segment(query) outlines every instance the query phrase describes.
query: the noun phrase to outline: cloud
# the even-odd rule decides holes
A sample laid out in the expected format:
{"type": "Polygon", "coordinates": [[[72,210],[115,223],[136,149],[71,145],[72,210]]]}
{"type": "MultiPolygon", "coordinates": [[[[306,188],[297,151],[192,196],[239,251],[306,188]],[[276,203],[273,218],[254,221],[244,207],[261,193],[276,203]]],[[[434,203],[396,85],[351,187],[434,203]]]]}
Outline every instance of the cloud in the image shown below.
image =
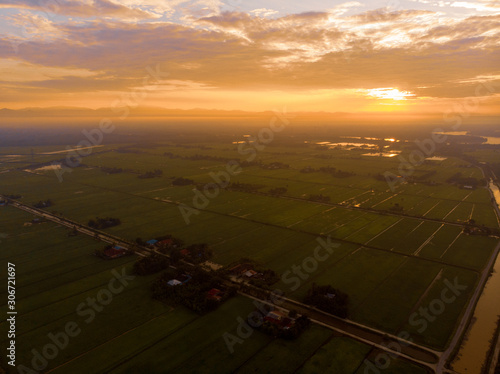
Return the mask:
{"type": "Polygon", "coordinates": [[[277,14],[280,12],[271,9],[263,8],[258,8],[260,9],[255,9],[249,12],[258,17],[269,17],[277,14]]]}
{"type": "Polygon", "coordinates": [[[491,11],[495,12],[500,10],[500,4],[496,1],[476,1],[472,2],[464,1],[454,1],[449,5],[452,7],[462,8],[473,9],[477,11],[491,11]]]}
{"type": "Polygon", "coordinates": [[[56,39],[28,39],[17,54],[10,48],[8,38],[0,39],[0,58],[15,59],[33,65],[62,69],[66,73],[44,79],[31,79],[18,85],[8,84],[9,91],[13,96],[17,88],[19,96],[28,86],[40,91],[63,92],[121,91],[137,87],[146,73],[146,67],[161,64],[163,70],[170,74],[169,82],[161,82],[160,90],[172,92],[231,90],[288,90],[297,92],[311,90],[368,90],[384,88],[397,89],[397,92],[410,92],[418,97],[432,97],[447,98],[474,95],[474,82],[468,81],[479,76],[495,76],[499,74],[500,15],[474,16],[464,20],[442,19],[442,14],[428,11],[379,9],[356,15],[336,15],[329,11],[304,13],[268,18],[263,13],[227,12],[201,17],[191,24],[182,25],[171,22],[132,23],[115,20],[106,22],[90,19],[83,22],[62,22],[50,24],[56,39]],[[88,77],[71,74],[70,69],[92,73],[88,77]]]}
{"type": "Polygon", "coordinates": [[[0,0],[0,8],[9,8],[28,9],[43,12],[48,18],[49,14],[54,14],[78,17],[96,17],[111,16],[116,17],[141,19],[154,18],[153,14],[137,9],[133,9],[108,0],[63,0],[45,1],[15,0],[0,0]]]}
{"type": "Polygon", "coordinates": [[[57,79],[69,76],[73,76],[77,77],[86,78],[94,77],[96,74],[85,69],[57,68],[32,64],[13,59],[0,59],[0,75],[3,82],[27,82],[44,81],[52,79],[57,79]]]}

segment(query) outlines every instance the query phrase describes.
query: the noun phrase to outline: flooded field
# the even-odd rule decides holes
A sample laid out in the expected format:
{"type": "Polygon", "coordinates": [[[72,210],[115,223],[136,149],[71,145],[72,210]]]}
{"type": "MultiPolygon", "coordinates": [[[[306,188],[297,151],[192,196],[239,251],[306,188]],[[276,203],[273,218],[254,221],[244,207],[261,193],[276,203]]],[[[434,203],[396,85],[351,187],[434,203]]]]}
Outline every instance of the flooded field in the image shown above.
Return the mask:
{"type": "Polygon", "coordinates": [[[362,156],[369,156],[386,157],[393,157],[398,155],[400,153],[389,153],[386,152],[382,153],[370,153],[362,154],[362,156]]]}

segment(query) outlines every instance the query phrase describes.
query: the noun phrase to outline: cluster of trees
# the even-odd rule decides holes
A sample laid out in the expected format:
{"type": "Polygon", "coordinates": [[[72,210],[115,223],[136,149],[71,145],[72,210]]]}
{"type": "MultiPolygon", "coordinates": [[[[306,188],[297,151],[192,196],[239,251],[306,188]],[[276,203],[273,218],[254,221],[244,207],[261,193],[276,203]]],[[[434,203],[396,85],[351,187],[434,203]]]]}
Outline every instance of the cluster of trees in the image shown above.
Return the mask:
{"type": "Polygon", "coordinates": [[[104,248],[99,248],[95,249],[95,255],[101,258],[107,259],[107,257],[104,253],[106,249],[110,248],[112,246],[108,246],[104,248]]]}
{"type": "Polygon", "coordinates": [[[464,177],[461,172],[458,172],[453,175],[449,178],[447,180],[448,184],[449,183],[465,186],[470,186],[474,187],[483,186],[485,185],[485,181],[483,179],[479,179],[472,177],[464,177]]]}
{"type": "Polygon", "coordinates": [[[173,185],[176,186],[180,186],[193,185],[194,183],[195,182],[191,179],[180,177],[176,177],[172,182],[173,185]]]}
{"type": "Polygon", "coordinates": [[[325,196],[321,194],[311,194],[309,197],[309,199],[310,201],[323,202],[323,203],[330,202],[330,198],[329,196],[325,196]]]}
{"type": "Polygon", "coordinates": [[[202,314],[216,309],[224,301],[236,295],[237,291],[237,287],[233,286],[229,287],[222,286],[225,280],[213,272],[209,273],[198,268],[184,269],[180,267],[177,269],[169,269],[162,274],[158,279],[154,281],[151,288],[153,298],[162,301],[166,301],[170,303],[182,305],[198,313],[202,314]],[[189,274],[192,279],[181,285],[168,286],[168,281],[182,277],[185,274],[189,274]],[[220,301],[207,297],[207,292],[214,288],[218,289],[222,291],[220,301]]]}
{"type": "MultiPolygon", "coordinates": [[[[194,244],[188,246],[182,250],[186,253],[185,257],[187,261],[195,264],[204,262],[211,259],[213,256],[213,252],[209,246],[205,243],[200,243],[194,244]]],[[[181,250],[177,249],[172,250],[171,255],[174,259],[181,256],[181,250]]]]}
{"type": "Polygon", "coordinates": [[[255,273],[252,277],[248,278],[248,283],[254,286],[266,289],[267,288],[275,283],[279,280],[278,274],[274,271],[270,269],[265,268],[258,262],[248,258],[243,258],[239,260],[230,264],[224,269],[223,274],[228,275],[245,276],[242,274],[249,270],[253,270],[255,273]]]}
{"type": "Polygon", "coordinates": [[[115,151],[119,153],[130,154],[141,154],[145,152],[141,151],[138,151],[140,150],[125,148],[120,148],[115,151]]]}
{"type": "Polygon", "coordinates": [[[38,209],[50,207],[54,205],[53,201],[49,199],[48,199],[44,201],[40,201],[32,205],[36,208],[40,208],[38,209]]]}
{"type": "Polygon", "coordinates": [[[426,180],[438,173],[437,172],[436,170],[432,170],[419,176],[415,176],[414,179],[418,181],[421,181],[426,180]]]}
{"type": "MultiPolygon", "coordinates": [[[[286,329],[279,325],[270,321],[264,320],[262,324],[256,328],[261,331],[276,338],[281,338],[289,340],[295,339],[299,337],[303,331],[309,327],[311,323],[310,319],[306,316],[302,315],[294,320],[293,324],[288,328],[286,329]]],[[[249,317],[248,323],[253,326],[257,325],[257,321],[251,320],[252,317],[249,317]]],[[[290,311],[289,316],[287,320],[292,320],[292,315],[296,315],[296,311],[290,311]]]]}
{"type": "Polygon", "coordinates": [[[306,167],[300,170],[301,173],[312,173],[319,172],[326,173],[334,177],[341,178],[343,178],[356,175],[354,174],[356,173],[339,170],[334,167],[329,166],[325,167],[321,167],[318,169],[313,168],[309,166],[306,167]]]}
{"type": "Polygon", "coordinates": [[[121,223],[120,219],[116,218],[108,217],[104,218],[96,217],[95,219],[91,219],[89,220],[87,225],[92,228],[97,229],[103,229],[115,226],[122,224],[121,223]]]}
{"type": "Polygon", "coordinates": [[[336,289],[329,285],[320,286],[313,283],[312,287],[308,291],[304,299],[304,303],[314,306],[326,312],[343,318],[347,318],[348,312],[349,299],[348,295],[336,289]]]}
{"type": "Polygon", "coordinates": [[[349,172],[336,169],[335,167],[327,166],[328,167],[323,167],[319,168],[319,171],[325,173],[337,178],[343,178],[357,175],[353,172],[349,172]]]}
{"type": "Polygon", "coordinates": [[[399,205],[399,203],[396,203],[391,207],[390,208],[391,211],[402,212],[404,210],[403,206],[399,205]]]}
{"type": "Polygon", "coordinates": [[[262,165],[262,161],[258,160],[254,161],[250,161],[244,160],[242,161],[239,162],[239,163],[242,168],[257,166],[261,166],[262,165]]]}
{"type": "Polygon", "coordinates": [[[22,198],[22,196],[17,194],[12,194],[8,195],[5,195],[5,197],[9,199],[16,200],[22,198]]]}
{"type": "Polygon", "coordinates": [[[259,287],[266,288],[277,282],[279,278],[278,274],[274,271],[270,269],[256,268],[258,269],[254,270],[258,273],[250,279],[249,283],[252,285],[259,287]]]}
{"type": "Polygon", "coordinates": [[[175,248],[180,247],[184,245],[184,241],[183,240],[173,236],[174,235],[168,234],[166,235],[160,236],[155,239],[161,242],[165,240],[171,240],[172,242],[172,244],[168,247],[172,248],[175,248]]]}
{"type": "Polygon", "coordinates": [[[255,192],[265,187],[264,185],[245,183],[235,182],[231,182],[228,186],[227,188],[232,190],[246,192],[255,192]]]}
{"type": "Polygon", "coordinates": [[[375,174],[374,177],[377,181],[381,181],[386,182],[386,178],[383,174],[377,173],[379,174],[375,174]]]}
{"type": "MultiPolygon", "coordinates": [[[[164,152],[163,155],[171,159],[181,159],[193,161],[207,160],[210,161],[227,162],[231,160],[233,159],[231,159],[223,157],[207,155],[197,154],[189,156],[187,156],[177,155],[170,152],[164,152]]],[[[201,148],[204,149],[212,149],[210,148],[201,148]]]]}
{"type": "Polygon", "coordinates": [[[167,257],[155,253],[149,256],[141,258],[134,263],[133,270],[135,274],[143,276],[152,274],[157,273],[166,269],[170,265],[167,257]]]}
{"type": "Polygon", "coordinates": [[[471,221],[470,219],[465,227],[464,226],[463,232],[468,235],[473,235],[488,236],[493,235],[500,236],[500,230],[495,228],[491,228],[484,226],[485,225],[480,226],[476,224],[475,220],[471,219],[471,221]]]}
{"type": "Polygon", "coordinates": [[[287,169],[291,167],[289,166],[291,165],[280,162],[273,162],[268,164],[260,163],[261,164],[259,166],[263,169],[269,170],[282,169],[287,169]]]}
{"type": "Polygon", "coordinates": [[[148,171],[144,173],[139,175],[138,178],[145,179],[151,178],[160,177],[163,175],[163,171],[159,169],[155,169],[152,171],[148,171]]]}
{"type": "Polygon", "coordinates": [[[111,174],[116,174],[124,172],[122,168],[114,167],[101,167],[101,170],[106,173],[111,174]]]}
{"type": "Polygon", "coordinates": [[[287,190],[287,188],[285,187],[277,187],[269,190],[268,193],[272,195],[276,195],[278,196],[286,194],[287,190]]]}

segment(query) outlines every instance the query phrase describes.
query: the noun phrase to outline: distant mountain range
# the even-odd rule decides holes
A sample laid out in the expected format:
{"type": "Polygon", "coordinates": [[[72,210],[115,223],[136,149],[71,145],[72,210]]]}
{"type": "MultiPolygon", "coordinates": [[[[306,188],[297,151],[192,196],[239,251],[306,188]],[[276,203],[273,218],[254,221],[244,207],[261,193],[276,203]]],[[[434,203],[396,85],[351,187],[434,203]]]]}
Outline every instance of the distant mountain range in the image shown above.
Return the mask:
{"type": "MultiPolygon", "coordinates": [[[[18,109],[12,109],[6,108],[0,109],[0,117],[69,117],[76,116],[80,117],[87,116],[104,116],[123,115],[125,108],[103,108],[93,109],[82,107],[33,107],[18,109]]],[[[192,116],[213,117],[239,117],[268,115],[272,112],[248,112],[237,110],[195,109],[184,110],[180,109],[169,109],[158,107],[130,107],[130,117],[142,117],[147,116],[154,117],[163,116],[168,117],[177,116],[188,117],[192,116]]]]}
{"type": "MultiPolygon", "coordinates": [[[[164,118],[204,119],[208,120],[213,119],[244,121],[268,121],[277,115],[274,111],[253,112],[237,110],[202,109],[198,108],[186,110],[182,109],[170,109],[158,107],[130,107],[127,113],[126,108],[103,108],[93,109],[82,107],[73,107],[56,106],[52,107],[34,107],[18,109],[12,109],[6,108],[0,109],[0,119],[4,119],[4,124],[7,124],[9,119],[15,121],[25,119],[33,120],[48,121],[52,118],[83,120],[90,118],[109,118],[122,120],[125,113],[127,118],[131,120],[145,118],[156,120],[164,118]]],[[[288,112],[283,108],[276,108],[277,112],[285,110],[284,114],[289,115],[292,123],[308,123],[312,125],[328,124],[393,125],[410,125],[414,124],[436,126],[446,128],[450,126],[443,120],[443,113],[412,113],[384,112],[363,112],[359,113],[337,112],[288,112]]],[[[467,118],[466,125],[498,125],[498,117],[493,116],[475,115],[467,118]]]]}

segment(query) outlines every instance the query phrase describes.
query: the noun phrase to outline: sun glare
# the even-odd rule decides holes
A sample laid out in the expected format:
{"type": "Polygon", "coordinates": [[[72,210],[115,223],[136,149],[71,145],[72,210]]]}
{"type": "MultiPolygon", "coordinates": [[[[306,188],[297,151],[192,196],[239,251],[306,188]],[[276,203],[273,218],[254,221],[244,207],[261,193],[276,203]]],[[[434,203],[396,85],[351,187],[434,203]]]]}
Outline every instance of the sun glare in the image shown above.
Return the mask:
{"type": "Polygon", "coordinates": [[[377,98],[384,99],[401,100],[405,100],[409,97],[412,97],[416,96],[412,93],[408,91],[401,91],[395,88],[377,88],[379,89],[375,89],[367,90],[367,94],[370,96],[377,98]]]}

